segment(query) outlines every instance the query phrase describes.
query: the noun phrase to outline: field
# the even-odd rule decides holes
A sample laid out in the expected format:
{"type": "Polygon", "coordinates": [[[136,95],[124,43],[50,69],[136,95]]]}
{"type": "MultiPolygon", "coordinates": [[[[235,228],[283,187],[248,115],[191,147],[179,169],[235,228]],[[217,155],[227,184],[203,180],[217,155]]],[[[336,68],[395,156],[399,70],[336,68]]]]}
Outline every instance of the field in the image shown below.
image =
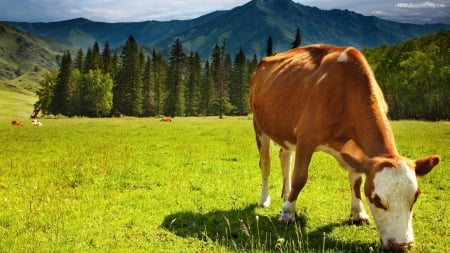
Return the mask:
{"type": "MultiPolygon", "coordinates": [[[[271,207],[264,209],[257,207],[260,190],[260,176],[251,120],[245,118],[229,117],[222,120],[215,118],[177,118],[170,124],[154,118],[74,119],[42,119],[43,127],[32,127],[28,120],[23,127],[12,127],[9,118],[0,116],[0,252],[381,252],[375,225],[351,226],[346,224],[350,211],[350,191],[345,173],[332,158],[322,153],[315,154],[312,161],[309,180],[297,203],[298,221],[296,225],[287,226],[277,223],[281,205],[281,179],[276,147],[272,147],[271,207]]],[[[433,154],[441,155],[442,161],[435,170],[419,181],[422,193],[414,209],[415,247],[409,252],[450,252],[450,176],[448,172],[450,152],[450,124],[446,122],[427,122],[402,121],[391,123],[400,153],[411,158],[417,158],[433,154]]]]}

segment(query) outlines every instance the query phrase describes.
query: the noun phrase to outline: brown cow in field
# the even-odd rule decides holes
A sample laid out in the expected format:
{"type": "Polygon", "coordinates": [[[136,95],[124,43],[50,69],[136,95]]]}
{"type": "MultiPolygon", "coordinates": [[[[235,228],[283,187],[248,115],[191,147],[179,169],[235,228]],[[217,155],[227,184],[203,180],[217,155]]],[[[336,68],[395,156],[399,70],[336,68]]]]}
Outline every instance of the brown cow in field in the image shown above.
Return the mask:
{"type": "Polygon", "coordinates": [[[390,249],[407,249],[413,245],[412,208],[420,192],[417,183],[416,176],[423,176],[430,172],[441,159],[436,155],[416,160],[411,160],[398,154],[393,135],[387,117],[387,106],[382,93],[364,56],[354,47],[341,48],[324,45],[313,45],[301,48],[297,48],[262,59],[250,81],[250,105],[253,112],[253,121],[260,158],[260,167],[262,174],[262,191],[259,204],[265,207],[270,205],[268,179],[270,171],[269,145],[271,140],[281,147],[280,156],[283,179],[283,196],[285,200],[282,210],[280,221],[286,223],[295,222],[295,209],[297,197],[307,181],[309,164],[314,151],[324,151],[335,157],[341,166],[348,171],[351,188],[351,221],[357,223],[368,222],[369,217],[364,208],[361,200],[360,187],[362,183],[362,175],[365,175],[364,191],[376,223],[383,246],[390,249]],[[292,177],[289,176],[291,152],[295,152],[295,159],[292,177]]]}
{"type": "Polygon", "coordinates": [[[173,118],[172,120],[172,117],[164,116],[166,117],[162,117],[161,120],[161,121],[166,122],[172,122],[173,118]]]}
{"type": "Polygon", "coordinates": [[[23,127],[23,122],[20,120],[12,120],[11,124],[14,126],[18,126],[23,127]]]}

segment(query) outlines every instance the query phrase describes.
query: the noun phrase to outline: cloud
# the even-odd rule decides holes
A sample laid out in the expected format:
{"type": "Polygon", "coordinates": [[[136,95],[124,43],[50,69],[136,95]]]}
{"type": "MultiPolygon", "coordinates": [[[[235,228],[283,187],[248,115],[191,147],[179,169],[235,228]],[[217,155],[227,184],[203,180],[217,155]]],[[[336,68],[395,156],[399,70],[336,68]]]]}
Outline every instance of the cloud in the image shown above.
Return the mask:
{"type": "MultiPolygon", "coordinates": [[[[0,20],[10,21],[45,22],[66,20],[81,17],[96,21],[107,22],[133,22],[151,20],[165,21],[172,20],[183,20],[192,19],[217,10],[228,10],[246,3],[251,0],[216,0],[212,1],[198,0],[162,0],[158,1],[132,0],[121,1],[117,0],[0,0],[0,10],[8,10],[0,12],[0,20]]],[[[450,0],[399,0],[395,1],[389,0],[295,0],[295,2],[310,6],[315,6],[322,9],[347,9],[365,15],[372,15],[395,21],[415,23],[434,23],[439,22],[450,24],[450,0]]]]}
{"type": "Polygon", "coordinates": [[[432,9],[439,8],[445,8],[447,7],[446,4],[436,3],[429,1],[425,1],[427,2],[417,3],[410,3],[412,2],[406,3],[398,3],[396,4],[396,8],[408,8],[412,9],[427,8],[434,8],[432,9]]]}

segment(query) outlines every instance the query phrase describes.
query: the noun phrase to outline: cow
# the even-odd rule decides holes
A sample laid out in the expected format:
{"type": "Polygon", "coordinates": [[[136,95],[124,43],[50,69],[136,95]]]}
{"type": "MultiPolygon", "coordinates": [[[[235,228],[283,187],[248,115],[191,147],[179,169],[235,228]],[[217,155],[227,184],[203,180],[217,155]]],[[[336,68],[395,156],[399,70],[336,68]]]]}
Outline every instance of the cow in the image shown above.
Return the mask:
{"type": "Polygon", "coordinates": [[[293,49],[263,58],[252,75],[250,82],[249,102],[253,115],[253,124],[260,158],[259,165],[262,176],[261,195],[259,205],[266,208],[270,205],[269,184],[270,165],[269,146],[271,140],[280,147],[280,158],[283,181],[282,196],[285,201],[282,207],[280,223],[295,223],[295,212],[297,197],[307,181],[309,163],[314,152],[323,151],[333,156],[348,173],[351,188],[351,212],[350,221],[354,223],[369,223],[369,217],[364,208],[361,198],[360,187],[365,176],[364,192],[376,224],[383,247],[395,250],[404,250],[413,246],[412,208],[420,192],[418,186],[416,176],[425,176],[440,162],[440,156],[434,155],[414,161],[398,154],[387,116],[388,108],[381,90],[370,67],[361,52],[352,47],[340,47],[318,44],[293,49]],[[295,153],[293,170],[290,176],[290,156],[295,153]]]}
{"type": "Polygon", "coordinates": [[[172,122],[173,119],[171,118],[173,117],[165,116],[161,118],[161,121],[166,122],[172,122]]]}
{"type": "Polygon", "coordinates": [[[33,119],[32,121],[32,125],[35,126],[42,126],[42,123],[36,119],[33,119]]]}
{"type": "Polygon", "coordinates": [[[18,126],[23,127],[23,122],[20,120],[12,120],[11,123],[13,126],[18,126]]]}

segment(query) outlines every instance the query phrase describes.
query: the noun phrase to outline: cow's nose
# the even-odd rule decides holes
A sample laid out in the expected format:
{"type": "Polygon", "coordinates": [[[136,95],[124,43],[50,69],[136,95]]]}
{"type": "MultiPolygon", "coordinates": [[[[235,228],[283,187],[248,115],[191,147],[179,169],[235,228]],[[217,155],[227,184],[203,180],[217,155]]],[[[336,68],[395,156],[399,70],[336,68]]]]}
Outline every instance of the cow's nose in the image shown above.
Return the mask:
{"type": "Polygon", "coordinates": [[[413,242],[396,243],[395,240],[396,239],[389,239],[388,242],[388,244],[386,245],[388,249],[393,250],[407,250],[413,247],[413,242]]]}

